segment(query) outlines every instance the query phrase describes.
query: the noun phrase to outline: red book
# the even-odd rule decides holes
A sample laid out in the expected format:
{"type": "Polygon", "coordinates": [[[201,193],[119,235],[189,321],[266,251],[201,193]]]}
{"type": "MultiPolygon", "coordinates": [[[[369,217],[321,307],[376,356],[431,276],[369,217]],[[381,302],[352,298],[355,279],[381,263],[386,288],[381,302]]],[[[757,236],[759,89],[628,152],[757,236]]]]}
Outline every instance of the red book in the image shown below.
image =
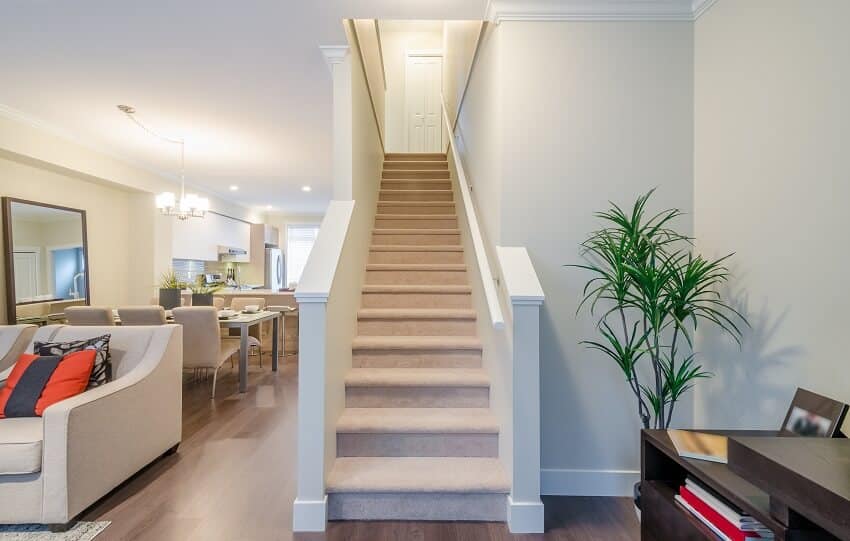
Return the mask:
{"type": "Polygon", "coordinates": [[[732,541],[745,541],[749,539],[763,539],[759,533],[751,531],[744,531],[724,517],[701,499],[689,490],[685,485],[680,488],[680,496],[699,513],[732,541]]]}

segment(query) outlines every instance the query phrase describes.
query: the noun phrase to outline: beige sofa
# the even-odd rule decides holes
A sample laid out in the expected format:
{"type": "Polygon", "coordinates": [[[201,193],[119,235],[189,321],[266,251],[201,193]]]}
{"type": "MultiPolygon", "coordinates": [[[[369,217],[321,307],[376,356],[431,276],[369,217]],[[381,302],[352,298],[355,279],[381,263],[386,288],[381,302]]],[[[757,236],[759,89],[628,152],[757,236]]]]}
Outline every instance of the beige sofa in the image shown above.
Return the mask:
{"type": "Polygon", "coordinates": [[[10,325],[8,326],[0,326],[0,373],[14,365],[21,353],[23,353],[30,343],[37,328],[35,325],[10,325]]]}
{"type": "MultiPolygon", "coordinates": [[[[76,327],[59,325],[37,329],[34,339],[63,341],[111,334],[110,348],[114,378],[112,382],[50,406],[41,418],[0,419],[0,503],[0,524],[34,523],[66,525],[89,506],[142,468],[178,445],[181,439],[182,393],[182,328],[178,325],[122,327],[76,327]]],[[[8,377],[10,368],[0,374],[0,383],[8,377]]]]}

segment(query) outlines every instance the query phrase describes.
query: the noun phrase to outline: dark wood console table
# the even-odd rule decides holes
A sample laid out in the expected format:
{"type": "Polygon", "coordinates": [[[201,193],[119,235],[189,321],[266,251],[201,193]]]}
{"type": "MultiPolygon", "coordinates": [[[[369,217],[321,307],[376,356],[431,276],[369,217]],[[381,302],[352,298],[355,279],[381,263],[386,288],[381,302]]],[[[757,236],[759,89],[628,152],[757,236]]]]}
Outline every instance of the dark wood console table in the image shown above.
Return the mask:
{"type": "MultiPolygon", "coordinates": [[[[826,525],[803,513],[800,508],[789,514],[788,507],[777,506],[777,494],[772,487],[763,483],[762,476],[773,477],[771,473],[746,479],[741,474],[750,467],[743,464],[739,470],[730,466],[734,459],[733,441],[738,440],[745,445],[754,441],[802,441],[802,438],[776,438],[776,431],[711,431],[730,437],[730,465],[716,463],[679,457],[665,430],[643,430],[641,438],[642,460],[641,478],[642,506],[641,541],[715,541],[719,538],[695,517],[675,502],[674,497],[688,475],[709,487],[733,505],[761,522],[775,533],[777,541],[831,541],[837,539],[850,540],[850,537],[836,537],[827,532],[826,525]]],[[[785,489],[790,492],[798,490],[798,485],[788,484],[785,489]]],[[[785,499],[781,501],[791,504],[785,492],[781,493],[785,499]]],[[[844,478],[845,483],[850,486],[850,478],[844,478]]]]}
{"type": "Polygon", "coordinates": [[[785,524],[816,524],[843,540],[850,540],[850,439],[810,438],[737,438],[729,441],[729,469],[769,494],[771,513],[785,524]]]}

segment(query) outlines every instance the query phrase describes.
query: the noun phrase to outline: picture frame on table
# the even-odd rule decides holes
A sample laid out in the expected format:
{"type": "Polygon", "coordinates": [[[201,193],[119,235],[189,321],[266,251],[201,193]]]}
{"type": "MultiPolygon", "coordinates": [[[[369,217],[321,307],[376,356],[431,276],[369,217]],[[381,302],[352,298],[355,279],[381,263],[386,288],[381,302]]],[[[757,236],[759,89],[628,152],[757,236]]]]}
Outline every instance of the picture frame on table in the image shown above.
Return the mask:
{"type": "Polygon", "coordinates": [[[806,437],[845,437],[841,430],[848,411],[848,404],[837,401],[802,388],[798,388],[787,412],[780,431],[780,435],[806,437]]]}

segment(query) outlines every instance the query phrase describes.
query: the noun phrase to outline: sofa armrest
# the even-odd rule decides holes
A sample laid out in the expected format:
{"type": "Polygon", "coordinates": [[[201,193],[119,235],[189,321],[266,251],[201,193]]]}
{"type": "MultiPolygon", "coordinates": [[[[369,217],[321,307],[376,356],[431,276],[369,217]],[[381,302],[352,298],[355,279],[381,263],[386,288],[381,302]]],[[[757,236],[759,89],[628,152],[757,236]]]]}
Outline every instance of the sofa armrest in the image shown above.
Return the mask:
{"type": "Polygon", "coordinates": [[[182,429],[182,326],[164,326],[155,333],[142,359],[130,372],[116,380],[51,406],[44,411],[44,436],[42,472],[44,481],[43,523],[65,523],[180,441],[182,429]]]}
{"type": "MultiPolygon", "coordinates": [[[[0,372],[4,372],[15,364],[20,355],[24,352],[31,341],[37,329],[36,325],[13,325],[0,328],[0,372]]],[[[5,381],[6,377],[2,377],[1,381],[5,381]]]]}

